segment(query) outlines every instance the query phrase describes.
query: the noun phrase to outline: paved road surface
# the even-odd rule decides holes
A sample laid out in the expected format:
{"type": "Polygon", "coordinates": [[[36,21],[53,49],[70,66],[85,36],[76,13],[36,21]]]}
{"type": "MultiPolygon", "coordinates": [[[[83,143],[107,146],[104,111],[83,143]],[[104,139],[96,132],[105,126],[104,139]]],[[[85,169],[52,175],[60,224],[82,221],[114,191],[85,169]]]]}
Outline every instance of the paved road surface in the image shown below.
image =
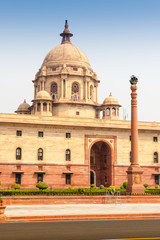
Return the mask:
{"type": "Polygon", "coordinates": [[[160,240],[160,220],[112,220],[108,221],[88,221],[56,222],[43,222],[21,223],[0,223],[0,240],[60,240],[91,240],[110,239],[133,238],[146,238],[153,239],[157,236],[160,240]]]}

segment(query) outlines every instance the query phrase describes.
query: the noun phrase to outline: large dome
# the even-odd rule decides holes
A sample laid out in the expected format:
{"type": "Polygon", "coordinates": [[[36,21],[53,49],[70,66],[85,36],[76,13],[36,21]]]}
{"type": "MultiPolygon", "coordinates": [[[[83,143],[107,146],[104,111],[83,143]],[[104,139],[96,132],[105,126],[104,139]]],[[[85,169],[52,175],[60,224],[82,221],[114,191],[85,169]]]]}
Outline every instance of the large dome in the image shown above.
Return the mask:
{"type": "Polygon", "coordinates": [[[58,45],[51,50],[47,55],[45,58],[43,63],[42,66],[51,66],[55,64],[64,64],[68,63],[76,65],[80,65],[85,67],[90,67],[90,64],[88,59],[84,52],[77,47],[73,45],[70,43],[64,43],[66,44],[62,44],[58,45]]]}

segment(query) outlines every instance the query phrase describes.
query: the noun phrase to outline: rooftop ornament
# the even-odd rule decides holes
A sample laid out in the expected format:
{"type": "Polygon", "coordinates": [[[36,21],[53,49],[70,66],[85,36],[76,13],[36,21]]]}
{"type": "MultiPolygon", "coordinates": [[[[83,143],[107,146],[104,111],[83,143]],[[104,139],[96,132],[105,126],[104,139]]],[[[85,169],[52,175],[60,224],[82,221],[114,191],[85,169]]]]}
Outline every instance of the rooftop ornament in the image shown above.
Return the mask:
{"type": "Polygon", "coordinates": [[[60,34],[61,38],[62,36],[62,40],[61,44],[67,43],[71,43],[70,37],[74,36],[73,35],[72,32],[71,34],[68,28],[68,22],[69,21],[65,20],[65,28],[63,32],[63,33],[60,34]]]}
{"type": "Polygon", "coordinates": [[[133,74],[130,79],[131,86],[132,85],[136,85],[138,81],[138,77],[137,79],[133,74]]]}

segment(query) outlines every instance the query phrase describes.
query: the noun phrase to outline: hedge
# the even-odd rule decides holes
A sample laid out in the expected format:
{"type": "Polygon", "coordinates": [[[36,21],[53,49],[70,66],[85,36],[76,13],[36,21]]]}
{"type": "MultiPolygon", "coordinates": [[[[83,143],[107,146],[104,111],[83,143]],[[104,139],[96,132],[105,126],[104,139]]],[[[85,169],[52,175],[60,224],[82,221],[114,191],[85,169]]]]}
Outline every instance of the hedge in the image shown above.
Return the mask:
{"type": "Polygon", "coordinates": [[[160,195],[160,189],[145,189],[145,193],[147,193],[153,195],[160,195]]]}
{"type": "MultiPolygon", "coordinates": [[[[63,189],[47,190],[49,189],[41,190],[0,190],[0,195],[3,196],[78,196],[82,195],[87,196],[103,196],[107,194],[105,193],[109,191],[105,188],[106,189],[101,189],[83,188],[79,188],[77,189],[67,189],[61,190],[63,189]]],[[[124,192],[124,190],[119,190],[122,192],[124,192]]]]}
{"type": "MultiPolygon", "coordinates": [[[[107,188],[102,189],[98,188],[84,188],[80,187],[82,188],[75,188],[77,189],[72,188],[66,189],[61,189],[47,190],[49,189],[41,190],[36,190],[38,189],[32,190],[0,190],[0,197],[3,196],[105,196],[107,192],[109,192],[107,188]]],[[[145,189],[145,193],[148,195],[160,195],[160,189],[145,189]]],[[[115,189],[115,195],[117,194],[116,192],[120,192],[120,195],[126,195],[126,190],[124,189],[115,189]]]]}

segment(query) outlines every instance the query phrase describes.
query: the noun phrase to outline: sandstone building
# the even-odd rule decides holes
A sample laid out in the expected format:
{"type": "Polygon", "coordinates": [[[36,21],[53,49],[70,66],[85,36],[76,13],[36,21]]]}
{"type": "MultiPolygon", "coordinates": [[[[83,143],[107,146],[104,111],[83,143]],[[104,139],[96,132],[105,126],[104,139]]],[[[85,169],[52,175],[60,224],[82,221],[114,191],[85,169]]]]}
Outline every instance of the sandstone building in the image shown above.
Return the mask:
{"type": "MultiPolygon", "coordinates": [[[[21,188],[35,188],[38,181],[43,181],[49,184],[49,188],[68,188],[69,186],[78,187],[80,186],[89,187],[92,182],[98,186],[102,184],[105,186],[114,185],[118,188],[127,178],[126,170],[130,164],[131,140],[130,121],[122,120],[119,119],[119,109],[121,106],[117,100],[111,95],[105,98],[102,104],[98,104],[98,89],[99,81],[96,74],[91,67],[87,56],[77,47],[72,44],[70,38],[74,35],[68,30],[68,25],[66,20],[65,29],[61,34],[62,40],[61,44],[55,47],[48,53],[35,77],[34,84],[34,98],[31,106],[24,101],[18,108],[15,114],[0,114],[0,174],[1,188],[8,189],[15,182],[21,184],[21,188]]],[[[154,186],[159,184],[160,167],[159,162],[160,136],[160,123],[150,122],[138,122],[139,136],[139,163],[143,170],[143,182],[149,184],[149,186],[154,186]]]]}

